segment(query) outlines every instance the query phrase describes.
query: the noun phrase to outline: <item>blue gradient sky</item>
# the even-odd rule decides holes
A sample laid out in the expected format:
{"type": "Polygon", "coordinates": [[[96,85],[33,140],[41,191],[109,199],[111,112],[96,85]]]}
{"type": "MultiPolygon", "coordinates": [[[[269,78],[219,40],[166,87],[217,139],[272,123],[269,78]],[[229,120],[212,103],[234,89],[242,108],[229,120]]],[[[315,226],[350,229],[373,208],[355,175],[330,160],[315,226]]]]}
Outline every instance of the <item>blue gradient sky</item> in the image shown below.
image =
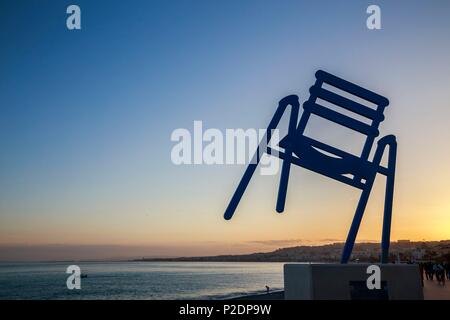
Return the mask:
{"type": "MultiPolygon", "coordinates": [[[[278,177],[258,177],[254,179],[234,219],[226,223],[221,216],[243,170],[243,166],[174,166],[170,159],[170,133],[177,128],[192,128],[194,120],[202,120],[206,128],[264,128],[275,110],[277,100],[288,94],[297,94],[305,101],[317,69],[325,70],[387,96],[391,100],[380,134],[396,134],[399,142],[398,169],[392,238],[429,239],[450,238],[450,169],[450,132],[448,123],[450,118],[450,1],[444,1],[206,1],[1,1],[0,10],[0,245],[112,245],[144,247],[142,254],[153,255],[208,254],[271,249],[282,243],[312,243],[345,239],[359,192],[299,168],[293,169],[285,214],[279,216],[274,209],[278,177]],[[82,9],[82,31],[66,30],[66,6],[77,3],[82,9]],[[366,28],[366,7],[378,3],[382,13],[382,30],[371,31],[366,28]]],[[[377,184],[358,239],[378,240],[380,235],[382,184],[377,184]]],[[[345,137],[345,144],[355,144],[351,137],[345,137]]],[[[324,133],[328,128],[319,126],[315,130],[324,133]]]]}

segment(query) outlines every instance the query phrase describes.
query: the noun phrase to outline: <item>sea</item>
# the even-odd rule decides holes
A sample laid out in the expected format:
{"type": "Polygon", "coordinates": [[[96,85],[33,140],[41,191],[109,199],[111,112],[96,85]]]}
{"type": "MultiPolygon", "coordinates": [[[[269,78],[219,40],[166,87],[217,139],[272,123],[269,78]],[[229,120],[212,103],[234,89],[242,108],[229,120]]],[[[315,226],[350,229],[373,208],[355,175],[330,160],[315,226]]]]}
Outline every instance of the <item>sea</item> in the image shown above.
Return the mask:
{"type": "Polygon", "coordinates": [[[227,299],[240,296],[262,293],[266,291],[266,284],[272,290],[283,290],[283,263],[267,262],[35,262],[33,263],[0,263],[0,299],[40,299],[45,300],[78,299],[100,300],[109,299],[135,299],[142,300],[175,299],[179,300],[190,299],[227,299]],[[75,265],[79,266],[84,277],[80,279],[80,289],[68,289],[66,282],[69,276],[66,272],[69,265],[75,265]]]}

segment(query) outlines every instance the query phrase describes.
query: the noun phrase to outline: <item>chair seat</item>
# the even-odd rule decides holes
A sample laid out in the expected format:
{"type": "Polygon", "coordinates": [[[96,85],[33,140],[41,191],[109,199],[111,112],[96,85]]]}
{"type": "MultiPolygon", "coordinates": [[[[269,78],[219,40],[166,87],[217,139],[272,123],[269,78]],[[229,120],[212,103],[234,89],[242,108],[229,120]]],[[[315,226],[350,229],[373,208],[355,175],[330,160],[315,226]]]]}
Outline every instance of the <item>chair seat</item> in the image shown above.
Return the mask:
{"type": "Polygon", "coordinates": [[[360,178],[366,179],[369,175],[374,173],[374,168],[373,164],[354,155],[333,148],[303,135],[294,137],[296,138],[291,140],[289,136],[287,136],[280,141],[279,146],[284,149],[291,147],[294,154],[301,162],[293,161],[292,163],[306,167],[322,174],[325,174],[332,177],[339,175],[344,176],[353,175],[352,179],[359,181],[362,179],[360,178]]]}

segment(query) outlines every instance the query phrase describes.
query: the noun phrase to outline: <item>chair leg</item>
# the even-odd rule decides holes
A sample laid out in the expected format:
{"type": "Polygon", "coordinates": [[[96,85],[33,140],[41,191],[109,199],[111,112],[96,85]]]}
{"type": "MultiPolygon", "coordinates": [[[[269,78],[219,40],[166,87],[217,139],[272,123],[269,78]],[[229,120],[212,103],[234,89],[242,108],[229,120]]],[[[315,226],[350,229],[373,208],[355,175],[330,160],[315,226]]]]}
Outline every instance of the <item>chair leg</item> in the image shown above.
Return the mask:
{"type": "Polygon", "coordinates": [[[299,107],[298,96],[294,95],[290,95],[280,100],[278,107],[272,119],[269,124],[264,137],[253,157],[251,162],[248,166],[235,192],[232,197],[228,206],[225,211],[224,216],[225,220],[230,220],[232,217],[259,163],[263,154],[261,147],[267,147],[271,138],[272,130],[275,130],[279,123],[282,116],[289,105],[291,106],[291,113],[289,127],[290,132],[293,122],[294,130],[296,125],[299,111],[299,107]]]}
{"type": "MultiPolygon", "coordinates": [[[[285,149],[285,158],[283,162],[280,178],[280,182],[279,187],[276,208],[277,213],[281,213],[284,211],[287,191],[290,169],[291,165],[292,151],[293,143],[288,143],[288,145],[285,149]]],[[[290,115],[289,126],[288,131],[288,135],[293,142],[294,139],[297,125],[298,113],[294,109],[290,115]]]]}
{"type": "Polygon", "coordinates": [[[389,259],[390,234],[391,228],[392,211],[393,203],[395,172],[396,157],[397,147],[395,140],[390,141],[389,147],[388,170],[388,174],[386,180],[385,202],[384,211],[382,237],[381,249],[382,253],[381,258],[381,263],[388,263],[389,259]]]}
{"type": "Polygon", "coordinates": [[[394,182],[394,178],[388,177],[386,183],[386,188],[385,201],[383,223],[382,237],[381,250],[382,254],[381,255],[381,263],[388,263],[389,259],[390,234],[391,226],[392,210],[393,202],[394,182]]]}
{"type": "Polygon", "coordinates": [[[286,153],[286,157],[283,161],[282,169],[280,179],[276,208],[277,213],[281,213],[284,211],[287,191],[289,175],[290,171],[290,166],[291,164],[290,159],[292,155],[291,151],[287,152],[286,153]]]}
{"type": "Polygon", "coordinates": [[[225,211],[224,216],[225,219],[227,220],[231,219],[242,197],[242,196],[246,189],[252,177],[252,176],[256,169],[260,159],[259,160],[259,156],[258,159],[256,163],[253,163],[249,164],[231,200],[228,206],[225,211]]]}
{"type": "Polygon", "coordinates": [[[355,243],[356,238],[360,225],[363,216],[369,197],[373,185],[374,179],[373,177],[371,180],[366,182],[366,186],[363,190],[359,200],[355,214],[347,237],[342,254],[341,261],[342,264],[348,263],[355,243]]]}
{"type": "MultiPolygon", "coordinates": [[[[387,176],[383,224],[382,241],[381,250],[382,248],[381,261],[383,263],[387,263],[389,254],[390,234],[393,196],[395,171],[396,155],[397,146],[395,136],[391,135],[388,135],[379,140],[377,148],[374,156],[373,165],[378,167],[380,165],[385,148],[389,145],[389,152],[387,174],[383,173],[387,176]]],[[[373,175],[367,181],[359,202],[356,211],[342,254],[341,263],[347,263],[350,257],[365,208],[378,170],[373,173],[373,175]]]]}

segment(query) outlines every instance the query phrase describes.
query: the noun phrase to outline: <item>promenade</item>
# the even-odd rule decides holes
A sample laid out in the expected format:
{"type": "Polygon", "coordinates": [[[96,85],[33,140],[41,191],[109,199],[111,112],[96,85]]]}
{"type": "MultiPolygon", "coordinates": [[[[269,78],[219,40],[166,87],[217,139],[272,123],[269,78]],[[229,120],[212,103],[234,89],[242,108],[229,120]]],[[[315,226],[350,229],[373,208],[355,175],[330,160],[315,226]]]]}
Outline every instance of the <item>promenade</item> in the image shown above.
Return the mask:
{"type": "Polygon", "coordinates": [[[437,280],[431,281],[424,279],[424,299],[427,300],[450,300],[450,281],[446,281],[446,286],[438,285],[437,280]]]}
{"type": "MultiPolygon", "coordinates": [[[[424,279],[424,286],[423,290],[424,294],[424,300],[450,300],[450,281],[446,281],[446,286],[438,285],[437,280],[431,281],[424,279]]],[[[284,291],[276,291],[268,294],[265,293],[246,296],[241,296],[232,300],[281,300],[285,298],[283,297],[284,291]]]]}

